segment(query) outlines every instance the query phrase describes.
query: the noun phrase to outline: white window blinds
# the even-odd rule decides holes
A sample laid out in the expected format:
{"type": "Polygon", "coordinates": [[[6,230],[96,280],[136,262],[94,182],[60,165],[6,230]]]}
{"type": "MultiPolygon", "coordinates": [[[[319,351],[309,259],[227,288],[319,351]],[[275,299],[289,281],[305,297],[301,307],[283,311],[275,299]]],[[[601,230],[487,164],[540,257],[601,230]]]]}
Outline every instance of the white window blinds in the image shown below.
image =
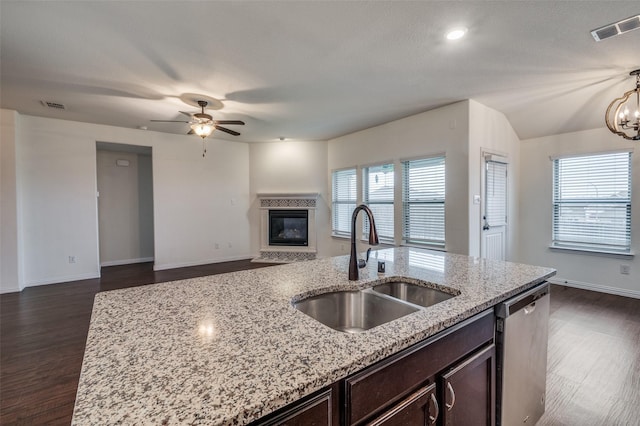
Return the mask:
{"type": "MultiPolygon", "coordinates": [[[[363,168],[363,201],[373,212],[379,239],[383,241],[393,242],[394,236],[394,168],[393,164],[387,164],[363,168]]],[[[368,239],[369,233],[369,219],[363,214],[363,237],[368,239]]]]}
{"type": "Polygon", "coordinates": [[[357,192],[356,169],[337,170],[332,173],[332,234],[338,236],[350,236],[350,224],[352,213],[356,206],[357,198],[357,192]]]}
{"type": "Polygon", "coordinates": [[[594,251],[628,253],[631,245],[631,152],[619,152],[617,153],[570,157],[554,159],[553,202],[553,246],[594,251]]]}
{"type": "Polygon", "coordinates": [[[485,190],[485,221],[490,227],[505,226],[507,219],[507,164],[502,162],[487,160],[486,165],[485,190]]]}
{"type": "Polygon", "coordinates": [[[405,242],[430,245],[443,248],[445,244],[445,156],[403,162],[403,238],[405,242]]]}

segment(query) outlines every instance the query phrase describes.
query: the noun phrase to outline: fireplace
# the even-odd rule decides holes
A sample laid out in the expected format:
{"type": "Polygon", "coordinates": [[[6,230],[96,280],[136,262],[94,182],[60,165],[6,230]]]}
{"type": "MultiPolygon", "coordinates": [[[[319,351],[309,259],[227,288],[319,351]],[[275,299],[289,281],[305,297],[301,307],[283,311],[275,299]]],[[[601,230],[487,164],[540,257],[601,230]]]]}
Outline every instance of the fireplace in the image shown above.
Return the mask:
{"type": "Polygon", "coordinates": [[[260,219],[260,247],[259,256],[253,259],[254,262],[283,263],[312,260],[317,258],[316,210],[319,193],[258,193],[257,197],[259,201],[260,219]]]}
{"type": "Polygon", "coordinates": [[[269,245],[274,246],[308,246],[308,210],[297,210],[285,209],[283,210],[269,210],[269,245]]]}

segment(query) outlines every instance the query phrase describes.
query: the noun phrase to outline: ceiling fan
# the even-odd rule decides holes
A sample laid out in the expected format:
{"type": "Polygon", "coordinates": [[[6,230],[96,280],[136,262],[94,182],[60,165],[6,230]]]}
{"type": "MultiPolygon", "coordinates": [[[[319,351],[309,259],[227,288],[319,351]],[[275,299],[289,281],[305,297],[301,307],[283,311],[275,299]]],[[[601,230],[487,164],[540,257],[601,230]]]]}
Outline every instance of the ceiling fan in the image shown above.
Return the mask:
{"type": "Polygon", "coordinates": [[[150,120],[153,122],[177,122],[190,124],[191,128],[187,134],[196,134],[203,139],[203,157],[206,152],[206,147],[204,147],[204,139],[213,133],[214,129],[230,134],[234,136],[240,136],[239,132],[220,126],[223,125],[244,125],[245,123],[239,120],[213,120],[213,117],[209,114],[205,113],[204,110],[207,106],[209,102],[202,100],[198,100],[197,103],[201,108],[201,112],[195,113],[180,111],[179,112],[190,117],[189,121],[181,120],[150,120]]]}
{"type": "Polygon", "coordinates": [[[205,113],[204,110],[207,106],[209,102],[202,100],[198,100],[197,103],[201,108],[201,112],[195,113],[180,111],[179,112],[190,117],[189,121],[181,120],[150,120],[153,122],[177,122],[191,124],[191,130],[186,134],[196,134],[204,138],[208,136],[216,129],[235,136],[240,136],[239,132],[220,126],[223,125],[244,125],[245,123],[239,120],[213,120],[213,117],[209,114],[205,113]]]}

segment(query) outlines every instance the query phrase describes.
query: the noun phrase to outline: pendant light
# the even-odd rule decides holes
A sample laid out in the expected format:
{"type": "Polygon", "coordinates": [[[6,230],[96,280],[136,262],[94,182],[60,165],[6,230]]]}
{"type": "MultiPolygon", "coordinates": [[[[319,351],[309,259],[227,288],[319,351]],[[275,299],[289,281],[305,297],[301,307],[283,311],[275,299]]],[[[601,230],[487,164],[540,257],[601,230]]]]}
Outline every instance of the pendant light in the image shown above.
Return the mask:
{"type": "Polygon", "coordinates": [[[620,97],[611,102],[607,109],[605,116],[605,122],[610,131],[628,140],[640,140],[640,68],[630,72],[630,75],[636,77],[636,84],[635,89],[626,92],[620,97]]]}

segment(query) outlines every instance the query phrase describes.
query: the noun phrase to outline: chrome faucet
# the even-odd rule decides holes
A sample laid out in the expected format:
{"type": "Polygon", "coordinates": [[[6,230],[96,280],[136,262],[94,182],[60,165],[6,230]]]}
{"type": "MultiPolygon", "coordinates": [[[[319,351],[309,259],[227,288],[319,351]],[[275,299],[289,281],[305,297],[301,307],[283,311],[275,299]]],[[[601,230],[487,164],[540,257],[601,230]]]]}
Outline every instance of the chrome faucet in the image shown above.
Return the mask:
{"type": "MultiPolygon", "coordinates": [[[[357,215],[362,210],[364,210],[368,217],[370,226],[369,227],[369,245],[378,245],[379,242],[374,219],[373,214],[369,207],[363,204],[356,207],[352,215],[351,238],[351,249],[349,265],[349,280],[359,280],[359,273],[358,269],[362,268],[366,265],[366,261],[359,262],[357,258],[356,239],[355,232],[357,215]]],[[[367,260],[368,262],[369,253],[371,249],[367,250],[367,260]]]]}

